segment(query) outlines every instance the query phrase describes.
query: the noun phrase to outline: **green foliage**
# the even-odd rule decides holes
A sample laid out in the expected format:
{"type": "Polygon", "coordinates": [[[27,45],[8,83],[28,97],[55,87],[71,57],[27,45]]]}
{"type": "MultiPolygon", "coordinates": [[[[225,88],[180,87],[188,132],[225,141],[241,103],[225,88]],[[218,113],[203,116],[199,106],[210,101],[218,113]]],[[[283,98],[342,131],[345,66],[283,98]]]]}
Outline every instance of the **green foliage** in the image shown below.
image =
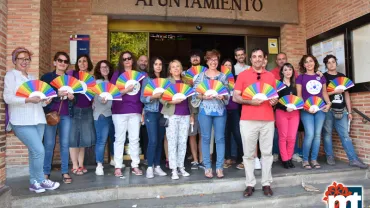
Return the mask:
{"type": "Polygon", "coordinates": [[[117,66],[119,58],[120,53],[123,51],[129,51],[133,53],[136,58],[137,58],[142,55],[148,55],[148,41],[149,35],[148,33],[144,33],[136,32],[138,33],[120,32],[111,32],[110,35],[110,62],[114,65],[112,66],[117,66]]]}

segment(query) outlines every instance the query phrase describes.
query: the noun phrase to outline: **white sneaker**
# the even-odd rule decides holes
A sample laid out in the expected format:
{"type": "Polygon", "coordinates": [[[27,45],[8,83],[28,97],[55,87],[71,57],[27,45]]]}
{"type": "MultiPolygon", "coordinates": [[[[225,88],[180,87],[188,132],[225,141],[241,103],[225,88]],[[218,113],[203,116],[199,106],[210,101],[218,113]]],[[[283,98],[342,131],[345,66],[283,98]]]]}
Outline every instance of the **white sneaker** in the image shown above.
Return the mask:
{"type": "Polygon", "coordinates": [[[104,171],[103,168],[105,168],[101,165],[98,165],[96,168],[95,174],[99,176],[100,176],[104,175],[104,171]]]}
{"type": "MultiPolygon", "coordinates": [[[[115,167],[115,163],[116,164],[114,160],[113,159],[110,161],[110,165],[114,167],[115,167]]],[[[122,168],[125,168],[125,164],[123,162],[122,164],[122,168]]]]}
{"type": "Polygon", "coordinates": [[[273,154],[273,162],[277,162],[279,159],[279,155],[277,154],[273,154]]]}
{"type": "Polygon", "coordinates": [[[296,162],[302,162],[302,158],[300,157],[298,153],[297,153],[292,156],[292,160],[296,162]]]}
{"type": "Polygon", "coordinates": [[[255,165],[255,169],[260,170],[261,168],[261,163],[258,157],[255,157],[255,161],[254,159],[255,165]]]}
{"type": "Polygon", "coordinates": [[[183,175],[181,176],[187,177],[191,175],[189,173],[185,171],[185,167],[181,167],[183,168],[179,168],[179,174],[183,175]]]}
{"type": "Polygon", "coordinates": [[[176,169],[175,168],[172,172],[172,176],[171,179],[176,180],[180,179],[179,178],[178,174],[176,169]]]}
{"type": "Polygon", "coordinates": [[[160,166],[156,166],[154,169],[154,174],[156,175],[163,176],[167,176],[167,173],[162,170],[160,166]]]}
{"type": "Polygon", "coordinates": [[[150,179],[155,177],[154,176],[153,167],[148,167],[146,171],[146,178],[150,179]]]}

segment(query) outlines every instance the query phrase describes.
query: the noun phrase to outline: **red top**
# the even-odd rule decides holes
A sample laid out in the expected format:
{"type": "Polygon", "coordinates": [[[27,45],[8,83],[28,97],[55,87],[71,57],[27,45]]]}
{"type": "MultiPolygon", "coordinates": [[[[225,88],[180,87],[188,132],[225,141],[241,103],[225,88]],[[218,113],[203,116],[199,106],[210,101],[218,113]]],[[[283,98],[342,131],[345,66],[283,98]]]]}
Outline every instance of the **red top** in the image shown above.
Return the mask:
{"type": "MultiPolygon", "coordinates": [[[[251,67],[251,70],[247,70],[240,73],[236,82],[234,90],[243,92],[248,86],[257,82],[257,81],[269,84],[276,89],[276,80],[273,74],[263,69],[260,75],[260,80],[256,80],[258,76],[256,71],[251,67]]],[[[270,101],[265,101],[259,106],[246,105],[242,105],[242,111],[240,120],[248,120],[269,121],[274,121],[274,116],[273,109],[269,102],[270,101]]]]}

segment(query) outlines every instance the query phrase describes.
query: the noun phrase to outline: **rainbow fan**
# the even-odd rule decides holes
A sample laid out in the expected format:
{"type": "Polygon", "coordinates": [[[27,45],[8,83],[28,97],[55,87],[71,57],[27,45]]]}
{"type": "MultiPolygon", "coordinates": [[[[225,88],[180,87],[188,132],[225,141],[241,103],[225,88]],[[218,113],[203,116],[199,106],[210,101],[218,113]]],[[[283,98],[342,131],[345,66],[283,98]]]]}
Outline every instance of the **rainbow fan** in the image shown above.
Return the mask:
{"type": "Polygon", "coordinates": [[[221,72],[226,75],[228,81],[229,89],[230,90],[232,91],[234,89],[235,83],[235,79],[233,75],[230,70],[226,67],[225,66],[221,66],[221,72]]]}
{"type": "Polygon", "coordinates": [[[276,80],[276,88],[277,92],[281,91],[282,89],[286,88],[286,85],[282,82],[278,80],[276,80]]]}
{"type": "Polygon", "coordinates": [[[145,78],[145,74],[134,70],[130,70],[132,71],[122,73],[118,78],[116,82],[116,85],[119,90],[122,90],[131,85],[134,85],[134,90],[126,94],[130,95],[135,95],[139,92],[141,85],[140,86],[140,81],[145,78]]]}
{"type": "Polygon", "coordinates": [[[205,80],[197,86],[196,91],[207,96],[228,95],[228,91],[227,89],[220,81],[216,80],[205,80]]]}
{"type": "Polygon", "coordinates": [[[189,69],[185,72],[185,78],[191,82],[191,83],[195,83],[194,82],[200,73],[201,73],[207,70],[207,68],[203,66],[199,65],[198,66],[194,66],[189,69]]]}
{"type": "Polygon", "coordinates": [[[155,78],[157,79],[150,80],[146,86],[145,86],[143,94],[146,97],[151,96],[158,93],[163,93],[171,84],[171,83],[168,79],[162,78],[155,78]]]}
{"type": "Polygon", "coordinates": [[[195,92],[189,85],[181,83],[175,83],[177,84],[172,84],[165,90],[163,94],[162,99],[166,101],[170,101],[180,99],[185,99],[190,96],[194,94],[195,92]]]}
{"type": "Polygon", "coordinates": [[[83,88],[83,92],[84,94],[87,90],[87,89],[92,87],[95,86],[96,82],[93,76],[86,72],[80,71],[79,72],[79,79],[81,84],[83,88]]]}
{"type": "Polygon", "coordinates": [[[313,110],[315,112],[321,110],[325,107],[325,103],[320,97],[316,96],[312,96],[308,98],[305,102],[303,108],[308,111],[311,110],[313,110]]]}
{"type": "Polygon", "coordinates": [[[266,100],[274,98],[278,98],[278,95],[276,90],[270,85],[266,83],[257,82],[253,84],[252,84],[245,89],[242,94],[242,98],[247,100],[256,99],[266,100]]]}
{"type": "Polygon", "coordinates": [[[98,84],[97,84],[92,88],[96,94],[100,95],[99,96],[104,98],[104,97],[108,100],[122,100],[122,98],[121,94],[119,90],[115,85],[108,82],[103,82],[98,84]]]}
{"type": "Polygon", "coordinates": [[[83,92],[83,88],[79,80],[69,75],[61,75],[54,79],[50,84],[59,90],[65,90],[70,93],[81,93],[83,92]]]}
{"type": "Polygon", "coordinates": [[[90,102],[94,97],[96,93],[93,91],[93,87],[89,88],[88,88],[84,94],[87,98],[90,102]]]}
{"type": "Polygon", "coordinates": [[[18,89],[16,93],[16,96],[27,98],[30,97],[38,96],[42,99],[50,98],[52,97],[56,97],[57,95],[53,88],[48,84],[47,83],[40,80],[29,80],[31,81],[24,82],[18,89]]]}
{"type": "Polygon", "coordinates": [[[338,77],[334,79],[329,83],[329,84],[326,91],[331,92],[337,89],[346,90],[354,86],[354,84],[349,78],[345,77],[338,77]]]}
{"type": "Polygon", "coordinates": [[[297,96],[293,95],[288,95],[284,96],[279,99],[279,103],[280,103],[288,108],[291,108],[295,110],[300,109],[302,109],[304,104],[303,99],[297,96]]]}

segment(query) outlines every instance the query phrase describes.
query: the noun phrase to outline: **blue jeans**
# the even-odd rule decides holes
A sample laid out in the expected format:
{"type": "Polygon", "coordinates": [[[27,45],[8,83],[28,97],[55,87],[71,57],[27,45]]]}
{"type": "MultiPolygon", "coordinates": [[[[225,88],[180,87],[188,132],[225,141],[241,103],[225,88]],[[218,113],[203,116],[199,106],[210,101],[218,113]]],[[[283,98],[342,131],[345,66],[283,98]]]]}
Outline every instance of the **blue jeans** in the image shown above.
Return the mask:
{"type": "Polygon", "coordinates": [[[304,127],[305,133],[303,144],[303,161],[308,161],[308,159],[311,152],[311,160],[317,160],[318,155],[319,151],[321,137],[321,133],[325,119],[325,113],[321,111],[319,111],[314,114],[309,113],[305,111],[301,111],[301,119],[303,123],[304,127]]]}
{"type": "Polygon", "coordinates": [[[42,143],[42,139],[44,134],[45,124],[39,124],[37,125],[11,125],[13,130],[15,134],[23,144],[27,146],[28,150],[29,160],[30,184],[34,184],[36,180],[36,182],[41,183],[44,179],[43,167],[44,161],[45,152],[44,147],[42,143]]]}
{"type": "Polygon", "coordinates": [[[278,154],[278,155],[280,154],[279,147],[279,140],[278,131],[276,127],[275,126],[274,134],[273,143],[273,147],[272,154],[278,154]]]}
{"type": "Polygon", "coordinates": [[[216,146],[217,159],[216,160],[216,169],[223,169],[224,160],[225,152],[225,126],[227,117],[226,115],[220,116],[209,116],[201,114],[198,114],[198,119],[200,124],[201,130],[202,142],[202,146],[203,162],[206,168],[209,169],[211,168],[210,153],[210,139],[211,137],[212,125],[214,126],[214,130],[216,146]]]}
{"type": "Polygon", "coordinates": [[[342,119],[338,120],[334,118],[334,115],[332,111],[330,111],[326,113],[326,119],[324,125],[323,131],[324,143],[324,147],[326,155],[327,156],[332,156],[334,157],[332,145],[332,136],[333,126],[334,126],[340,138],[343,148],[345,151],[349,160],[351,161],[353,160],[357,160],[358,158],[353,146],[351,138],[349,137],[348,130],[348,114],[349,113],[345,112],[342,119]]]}
{"type": "Polygon", "coordinates": [[[147,131],[148,139],[147,155],[147,159],[148,167],[152,167],[154,163],[155,167],[156,166],[160,165],[161,155],[162,157],[163,142],[164,138],[165,128],[159,125],[159,121],[161,117],[161,113],[157,112],[145,112],[145,118],[144,118],[147,131]]]}
{"type": "Polygon", "coordinates": [[[105,117],[105,116],[101,114],[98,119],[99,120],[94,120],[95,129],[96,133],[96,144],[95,149],[96,163],[103,163],[104,161],[104,155],[105,147],[109,133],[111,125],[113,125],[112,116],[105,117]]]}
{"type": "Polygon", "coordinates": [[[240,126],[239,121],[240,123],[240,117],[239,110],[228,110],[227,113],[227,119],[225,131],[225,159],[231,159],[232,153],[232,145],[233,139],[236,144],[237,144],[235,149],[237,149],[240,154],[243,155],[243,148],[240,130],[240,126]]]}
{"type": "Polygon", "coordinates": [[[54,150],[55,146],[56,136],[57,129],[59,129],[59,140],[60,146],[61,168],[61,174],[68,174],[69,154],[69,137],[71,126],[71,117],[68,115],[62,115],[58,124],[54,126],[46,125],[45,129],[44,138],[45,157],[43,170],[45,175],[49,175],[51,173],[51,169],[54,150]]]}

